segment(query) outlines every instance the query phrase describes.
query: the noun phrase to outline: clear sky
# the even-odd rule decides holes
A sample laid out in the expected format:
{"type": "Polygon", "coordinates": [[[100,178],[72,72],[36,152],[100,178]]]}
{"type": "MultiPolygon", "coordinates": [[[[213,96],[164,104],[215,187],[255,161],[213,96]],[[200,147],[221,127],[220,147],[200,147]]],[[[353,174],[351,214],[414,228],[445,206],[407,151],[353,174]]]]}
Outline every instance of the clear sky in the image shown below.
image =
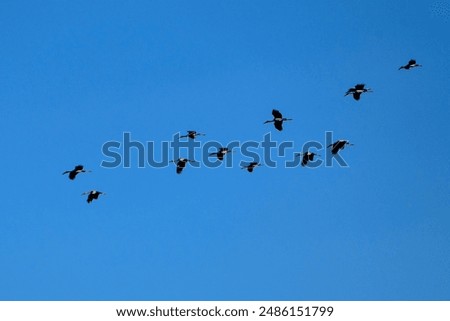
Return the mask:
{"type": "MultiPolygon", "coordinates": [[[[450,116],[450,1],[255,1],[29,1],[5,0],[0,2],[0,130],[1,134],[0,271],[0,300],[450,300],[450,188],[448,123],[450,116]],[[164,168],[138,167],[137,149],[132,149],[131,167],[103,168],[102,145],[109,141],[121,141],[124,133],[130,133],[132,140],[159,144],[191,129],[207,134],[196,139],[203,144],[213,140],[225,145],[232,141],[261,141],[267,132],[277,144],[289,140],[296,146],[283,156],[273,154],[277,167],[261,166],[252,173],[239,169],[239,161],[247,159],[237,150],[232,155],[232,168],[188,167],[177,176],[174,163],[164,168]],[[308,141],[324,142],[327,130],[337,139],[348,139],[355,144],[340,152],[349,167],[286,168],[284,163],[308,141]],[[275,107],[292,120],[279,132],[265,122],[275,107]],[[344,92],[359,82],[373,89],[356,101],[344,92]],[[80,174],[73,182],[60,173],[82,163],[92,173],[80,174]],[[81,194],[93,188],[107,193],[89,205],[81,194]],[[398,71],[412,57],[424,67],[398,71]]],[[[199,149],[194,158],[201,160],[199,149]]]]}

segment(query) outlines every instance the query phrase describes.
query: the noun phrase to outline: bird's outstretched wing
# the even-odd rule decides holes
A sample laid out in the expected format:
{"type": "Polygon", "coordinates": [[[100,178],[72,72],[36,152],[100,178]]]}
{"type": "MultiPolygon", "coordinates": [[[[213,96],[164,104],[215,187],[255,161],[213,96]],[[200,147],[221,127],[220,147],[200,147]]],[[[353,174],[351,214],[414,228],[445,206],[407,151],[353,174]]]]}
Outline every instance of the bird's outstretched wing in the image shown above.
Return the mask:
{"type": "Polygon", "coordinates": [[[273,109],[272,112],[273,117],[276,118],[282,118],[282,116],[281,112],[277,111],[279,110],[273,109]]]}
{"type": "Polygon", "coordinates": [[[345,94],[344,96],[346,96],[355,92],[356,90],[354,87],[353,88],[349,88],[345,94]]]}

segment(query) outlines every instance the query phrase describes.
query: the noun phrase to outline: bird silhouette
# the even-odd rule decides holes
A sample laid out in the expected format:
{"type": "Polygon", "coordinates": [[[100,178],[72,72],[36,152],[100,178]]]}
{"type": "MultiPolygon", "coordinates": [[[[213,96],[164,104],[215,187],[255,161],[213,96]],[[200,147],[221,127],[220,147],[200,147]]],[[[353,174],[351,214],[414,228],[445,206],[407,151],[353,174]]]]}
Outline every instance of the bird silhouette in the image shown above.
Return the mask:
{"type": "Polygon", "coordinates": [[[344,96],[346,96],[350,94],[352,94],[354,99],[357,100],[359,100],[362,93],[371,92],[372,92],[372,89],[368,88],[364,88],[365,86],[365,84],[358,84],[353,87],[348,89],[344,96]]]}
{"type": "Polygon", "coordinates": [[[257,166],[262,166],[262,164],[260,164],[257,162],[252,162],[247,165],[242,166],[241,169],[247,169],[247,171],[251,173],[252,171],[253,173],[254,168],[259,167],[257,166]]]}
{"type": "Polygon", "coordinates": [[[196,132],[197,131],[188,130],[186,135],[183,135],[179,137],[182,138],[189,137],[190,139],[194,139],[198,136],[205,136],[205,134],[196,132]]]}
{"type": "Polygon", "coordinates": [[[273,118],[274,116],[273,120],[268,120],[264,122],[264,124],[272,122],[274,123],[274,126],[277,130],[282,131],[283,129],[282,125],[284,121],[289,121],[293,119],[287,118],[283,118],[281,112],[275,109],[273,109],[272,112],[273,118]]]}
{"type": "Polygon", "coordinates": [[[177,174],[181,174],[183,170],[186,166],[186,165],[189,161],[189,163],[195,162],[197,161],[187,159],[185,158],[178,158],[180,159],[170,161],[176,163],[177,169],[176,167],[176,172],[177,174]]]}
{"type": "Polygon", "coordinates": [[[68,174],[69,179],[74,180],[79,173],[90,172],[92,171],[88,170],[85,170],[83,165],[77,165],[73,170],[69,170],[65,171],[62,173],[63,175],[68,174]]]}
{"type": "Polygon", "coordinates": [[[416,63],[416,60],[412,59],[410,60],[409,60],[408,64],[405,65],[400,67],[399,68],[398,70],[404,69],[408,70],[416,67],[422,67],[422,65],[416,63]]]}
{"type": "Polygon", "coordinates": [[[334,154],[337,154],[340,150],[344,149],[346,145],[353,146],[349,141],[345,140],[339,140],[333,143],[328,146],[327,147],[327,148],[332,147],[331,151],[333,155],[334,154]]]}
{"type": "Polygon", "coordinates": [[[87,192],[82,193],[82,195],[88,195],[87,199],[87,203],[91,203],[94,199],[97,200],[100,194],[106,195],[106,193],[94,190],[92,190],[87,192]]]}
{"type": "Polygon", "coordinates": [[[312,152],[306,151],[308,152],[300,153],[296,153],[295,157],[302,157],[302,161],[301,164],[302,166],[306,166],[307,165],[309,161],[313,161],[314,160],[314,156],[321,156],[317,154],[312,152]]]}
{"type": "Polygon", "coordinates": [[[221,162],[226,154],[231,152],[233,151],[225,147],[221,147],[217,152],[210,153],[209,156],[217,155],[216,156],[221,162]]]}

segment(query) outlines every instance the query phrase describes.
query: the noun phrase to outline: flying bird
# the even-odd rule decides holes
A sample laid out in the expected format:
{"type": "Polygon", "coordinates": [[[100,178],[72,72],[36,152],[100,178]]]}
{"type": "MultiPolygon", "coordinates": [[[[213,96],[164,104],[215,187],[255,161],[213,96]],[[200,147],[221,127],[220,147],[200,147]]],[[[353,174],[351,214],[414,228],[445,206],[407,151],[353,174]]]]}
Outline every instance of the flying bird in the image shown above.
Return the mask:
{"type": "Polygon", "coordinates": [[[86,192],[82,193],[82,195],[88,195],[87,199],[87,203],[91,203],[94,199],[97,200],[100,194],[106,195],[106,193],[94,190],[93,190],[86,192]]]}
{"type": "Polygon", "coordinates": [[[205,136],[205,134],[201,133],[199,133],[195,131],[188,130],[186,135],[183,135],[179,137],[181,138],[188,137],[192,139],[194,139],[198,136],[205,136]]]}
{"type": "Polygon", "coordinates": [[[353,146],[349,141],[345,140],[339,140],[329,145],[329,146],[326,148],[331,147],[333,148],[331,150],[332,154],[337,154],[339,151],[340,150],[344,149],[346,145],[353,146]]]}
{"type": "Polygon", "coordinates": [[[309,152],[301,153],[296,153],[295,157],[302,157],[302,161],[301,164],[302,166],[306,166],[309,161],[313,161],[314,160],[314,156],[321,156],[315,153],[311,152],[307,151],[309,152]]]}
{"type": "Polygon", "coordinates": [[[176,167],[176,172],[177,174],[181,174],[183,170],[188,162],[190,163],[195,162],[194,160],[190,160],[185,158],[180,158],[177,160],[170,161],[176,163],[177,169],[176,167]]]}
{"type": "Polygon", "coordinates": [[[69,179],[74,180],[79,173],[86,172],[92,172],[89,170],[85,170],[83,165],[78,165],[72,170],[68,170],[62,173],[63,175],[68,174],[69,179]]]}
{"type": "Polygon", "coordinates": [[[416,60],[412,59],[410,60],[409,60],[408,64],[405,65],[400,67],[399,68],[398,70],[404,69],[408,70],[416,67],[422,67],[422,65],[416,63],[416,60]]]}
{"type": "Polygon", "coordinates": [[[274,122],[274,126],[277,130],[282,131],[283,129],[282,125],[284,121],[288,121],[293,119],[287,118],[283,118],[282,114],[278,110],[274,109],[272,111],[273,118],[274,116],[273,120],[268,120],[264,122],[264,124],[272,122],[274,122]]]}
{"type": "Polygon", "coordinates": [[[260,166],[262,166],[262,164],[260,164],[257,162],[252,162],[247,165],[244,166],[243,165],[241,169],[247,169],[247,171],[251,173],[252,171],[253,173],[254,168],[260,166]]]}
{"type": "Polygon", "coordinates": [[[365,84],[358,84],[353,87],[349,89],[348,90],[344,96],[346,96],[350,94],[352,94],[354,99],[357,100],[359,100],[362,93],[371,92],[372,92],[372,89],[368,88],[364,88],[365,86],[365,84]]]}
{"type": "Polygon", "coordinates": [[[210,153],[209,156],[217,155],[216,156],[221,162],[226,154],[231,152],[233,151],[225,147],[221,147],[217,152],[210,153]]]}

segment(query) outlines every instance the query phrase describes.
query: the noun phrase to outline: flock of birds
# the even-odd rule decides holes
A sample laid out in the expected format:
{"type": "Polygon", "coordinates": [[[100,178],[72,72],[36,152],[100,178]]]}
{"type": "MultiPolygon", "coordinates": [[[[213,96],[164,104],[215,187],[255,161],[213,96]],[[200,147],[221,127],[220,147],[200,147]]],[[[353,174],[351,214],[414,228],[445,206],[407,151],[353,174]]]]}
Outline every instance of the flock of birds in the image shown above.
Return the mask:
{"type": "MultiPolygon", "coordinates": [[[[68,170],[63,172],[63,175],[68,174],[69,179],[74,180],[78,174],[82,173],[91,172],[90,170],[85,170],[83,165],[76,165],[74,169],[72,170],[68,170]]],[[[87,200],[88,203],[91,203],[94,199],[98,199],[99,195],[103,194],[105,195],[106,193],[94,190],[90,190],[90,191],[82,193],[82,195],[88,195],[87,200]]]]}
{"type": "MultiPolygon", "coordinates": [[[[290,118],[285,118],[279,110],[273,109],[272,112],[273,119],[265,121],[264,124],[273,123],[275,128],[279,131],[283,131],[283,122],[293,120],[290,118]]],[[[350,95],[351,94],[356,101],[360,100],[362,94],[373,92],[371,88],[366,88],[364,84],[357,84],[353,87],[348,89],[344,96],[350,95]]],[[[354,145],[346,140],[338,140],[326,147],[331,149],[331,153],[336,154],[347,146],[354,145]]],[[[78,174],[83,173],[91,172],[91,170],[86,170],[83,165],[76,165],[73,170],[69,170],[62,172],[63,175],[68,174],[69,180],[74,180],[78,174]]],[[[176,173],[180,175],[188,163],[194,163],[197,161],[184,158],[179,158],[175,160],[170,161],[176,164],[176,173]]],[[[296,153],[295,157],[302,157],[301,166],[307,166],[308,162],[313,161],[315,156],[321,156],[317,154],[309,151],[301,153],[296,153]]],[[[82,193],[82,195],[87,195],[87,203],[91,203],[95,199],[96,201],[101,194],[106,195],[106,193],[95,190],[92,190],[82,193]]],[[[223,160],[225,155],[232,152],[232,150],[226,147],[221,147],[218,151],[208,154],[211,156],[216,156],[221,161],[223,160]]],[[[411,59],[407,64],[399,67],[399,70],[403,69],[408,70],[422,66],[413,59],[411,59]]],[[[193,130],[189,130],[186,135],[179,136],[182,138],[194,139],[199,136],[205,136],[205,134],[197,132],[193,130]]],[[[250,162],[250,163],[241,167],[251,173],[257,167],[263,165],[258,162],[250,162]]]]}

